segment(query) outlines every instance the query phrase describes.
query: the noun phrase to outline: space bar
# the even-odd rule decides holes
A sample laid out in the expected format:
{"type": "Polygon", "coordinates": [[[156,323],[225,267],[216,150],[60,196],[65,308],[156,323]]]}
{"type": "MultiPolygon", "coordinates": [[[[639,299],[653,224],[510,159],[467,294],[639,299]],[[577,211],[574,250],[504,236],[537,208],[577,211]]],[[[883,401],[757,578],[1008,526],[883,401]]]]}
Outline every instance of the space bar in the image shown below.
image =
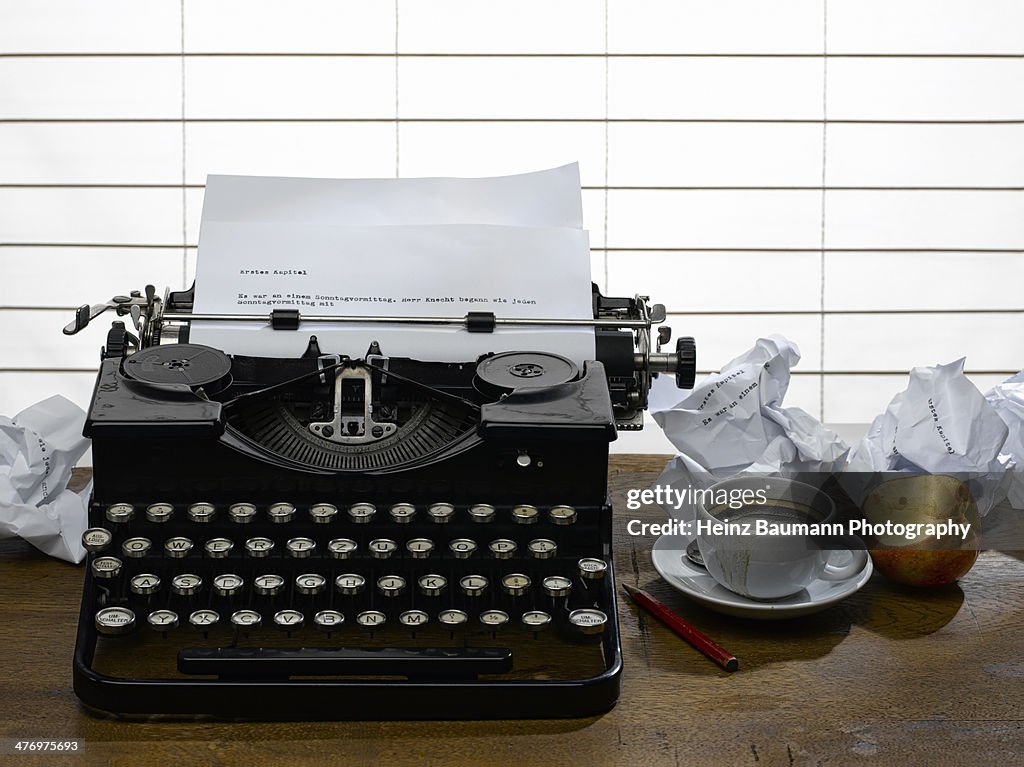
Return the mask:
{"type": "Polygon", "coordinates": [[[182,648],[178,654],[178,670],[184,674],[244,677],[340,676],[470,676],[506,673],[512,669],[512,651],[507,648],[337,648],[182,648]]]}

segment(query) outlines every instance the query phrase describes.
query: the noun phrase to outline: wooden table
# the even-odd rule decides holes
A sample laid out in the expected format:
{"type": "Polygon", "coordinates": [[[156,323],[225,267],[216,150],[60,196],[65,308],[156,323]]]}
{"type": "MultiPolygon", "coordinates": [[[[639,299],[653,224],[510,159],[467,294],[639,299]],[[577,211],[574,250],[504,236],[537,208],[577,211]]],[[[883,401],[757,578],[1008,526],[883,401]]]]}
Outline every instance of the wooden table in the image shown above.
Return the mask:
{"type": "Polygon", "coordinates": [[[616,502],[616,567],[620,581],[644,587],[735,653],[742,663],[738,673],[727,674],[623,599],[621,623],[626,668],[618,707],[598,718],[562,721],[327,723],[137,723],[95,718],[79,708],[71,686],[71,658],[82,570],[47,558],[19,541],[0,542],[0,738],[84,738],[86,752],[78,757],[0,756],[0,763],[19,765],[78,763],[129,765],[477,764],[558,765],[702,765],[1019,764],[1024,752],[1024,568],[1019,555],[985,551],[972,571],[957,586],[931,591],[907,590],[877,577],[853,598],[818,615],[775,623],[741,620],[715,614],[692,603],[659,579],[650,562],[651,539],[629,537],[624,529],[628,519],[661,520],[659,508],[625,511],[624,491],[649,486],[665,462],[663,457],[615,457],[610,477],[616,502]]]}

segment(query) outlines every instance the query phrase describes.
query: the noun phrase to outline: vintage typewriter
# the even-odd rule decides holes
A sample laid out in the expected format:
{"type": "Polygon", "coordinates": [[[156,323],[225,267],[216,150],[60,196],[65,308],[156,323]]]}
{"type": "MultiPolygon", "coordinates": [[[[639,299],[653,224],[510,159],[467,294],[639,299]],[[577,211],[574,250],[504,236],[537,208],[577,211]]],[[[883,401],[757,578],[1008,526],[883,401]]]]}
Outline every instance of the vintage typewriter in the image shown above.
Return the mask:
{"type": "MultiPolygon", "coordinates": [[[[313,335],[303,356],[291,359],[232,356],[188,341],[191,321],[219,319],[193,312],[194,289],[157,296],[151,287],[80,311],[64,333],[75,334],[105,310],[118,314],[107,336],[85,430],[92,443],[95,480],[84,544],[89,551],[74,661],[74,691],[87,706],[122,715],[158,714],[263,719],[400,719],[573,717],[605,711],[618,699],[621,659],[611,552],[612,513],[607,494],[608,444],[620,429],[639,429],[653,375],[672,374],[683,389],[694,385],[694,339],[680,338],[672,351],[661,351],[672,333],[663,323],[666,310],[642,297],[608,299],[592,288],[596,359],[583,365],[543,352],[504,352],[455,364],[388,356],[376,343],[359,360],[322,350],[313,335]]],[[[303,333],[300,313],[278,310],[252,321],[268,322],[280,333],[303,333]]],[[[478,313],[448,320],[484,333],[509,320],[478,313]]]]}

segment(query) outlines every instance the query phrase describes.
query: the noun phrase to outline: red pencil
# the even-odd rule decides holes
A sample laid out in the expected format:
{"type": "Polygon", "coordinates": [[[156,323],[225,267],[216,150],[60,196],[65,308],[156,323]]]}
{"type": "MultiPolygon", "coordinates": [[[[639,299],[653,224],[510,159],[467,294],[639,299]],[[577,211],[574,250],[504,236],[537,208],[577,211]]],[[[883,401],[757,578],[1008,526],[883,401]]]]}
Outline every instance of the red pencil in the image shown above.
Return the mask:
{"type": "Polygon", "coordinates": [[[651,613],[681,637],[711,660],[727,671],[736,671],[739,665],[737,658],[672,611],[645,591],[623,584],[623,588],[634,602],[651,613]]]}

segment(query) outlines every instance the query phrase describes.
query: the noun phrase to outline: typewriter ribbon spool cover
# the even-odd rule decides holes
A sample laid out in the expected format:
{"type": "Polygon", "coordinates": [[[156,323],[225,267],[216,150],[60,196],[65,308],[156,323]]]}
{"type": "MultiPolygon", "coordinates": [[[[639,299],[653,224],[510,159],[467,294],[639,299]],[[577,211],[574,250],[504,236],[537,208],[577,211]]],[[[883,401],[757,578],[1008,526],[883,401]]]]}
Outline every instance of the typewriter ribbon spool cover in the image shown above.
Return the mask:
{"type": "Polygon", "coordinates": [[[73,333],[105,311],[117,313],[104,347],[85,429],[93,444],[95,481],[85,542],[89,554],[74,662],[75,692],[89,707],[127,715],[168,714],[253,719],[537,718],[591,715],[615,705],[621,671],[607,487],[608,445],[618,430],[639,428],[651,378],[661,372],[692,380],[692,338],[663,353],[670,331],[651,332],[665,312],[644,297],[606,298],[589,282],[589,252],[580,222],[578,171],[570,166],[520,177],[356,182],[290,179],[211,179],[204,208],[196,285],[158,297],[154,287],[81,309],[64,332],[73,333]]]}

